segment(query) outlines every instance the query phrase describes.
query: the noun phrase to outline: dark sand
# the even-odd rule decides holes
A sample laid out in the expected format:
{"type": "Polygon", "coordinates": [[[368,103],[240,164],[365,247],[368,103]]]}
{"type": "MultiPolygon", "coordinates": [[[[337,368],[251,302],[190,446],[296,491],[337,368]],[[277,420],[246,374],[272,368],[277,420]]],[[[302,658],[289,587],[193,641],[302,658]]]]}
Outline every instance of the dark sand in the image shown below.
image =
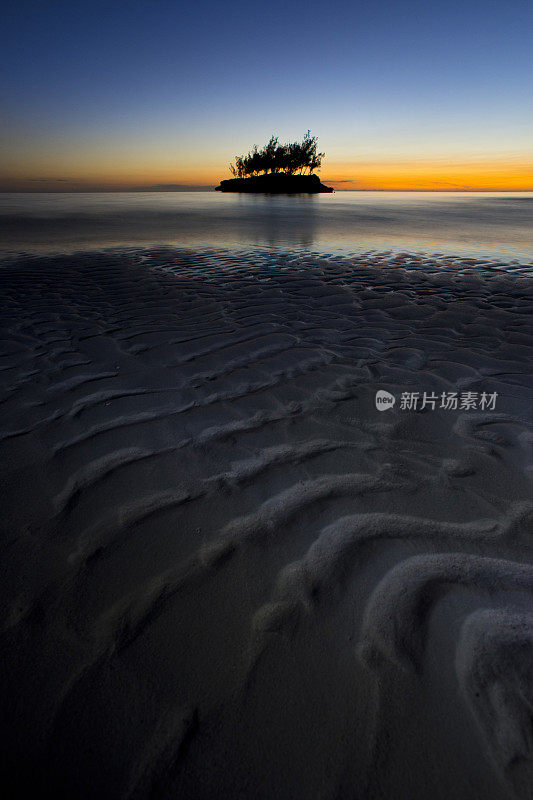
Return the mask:
{"type": "Polygon", "coordinates": [[[0,471],[2,506],[2,743],[4,797],[107,798],[181,798],[188,800],[497,800],[533,797],[533,507],[531,487],[533,464],[532,284],[526,269],[459,259],[371,253],[357,257],[159,249],[14,259],[2,265],[0,471]],[[495,409],[401,411],[400,392],[498,392],[495,409]],[[380,413],[373,402],[378,388],[396,394],[396,407],[380,413]]]}

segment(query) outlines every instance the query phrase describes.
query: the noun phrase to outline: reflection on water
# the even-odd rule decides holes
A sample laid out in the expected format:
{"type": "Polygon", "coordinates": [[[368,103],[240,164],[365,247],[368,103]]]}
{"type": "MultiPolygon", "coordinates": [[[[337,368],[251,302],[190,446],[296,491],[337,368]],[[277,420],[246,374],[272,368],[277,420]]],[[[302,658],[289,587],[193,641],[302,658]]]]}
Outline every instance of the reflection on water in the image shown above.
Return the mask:
{"type": "Polygon", "coordinates": [[[511,193],[434,193],[340,192],[333,195],[278,196],[226,194],[211,192],[164,192],[160,193],[0,194],[0,227],[3,251],[65,251],[116,246],[167,244],[189,247],[259,247],[312,249],[322,252],[359,252],[371,249],[466,255],[529,262],[533,259],[533,194],[511,193]]]}

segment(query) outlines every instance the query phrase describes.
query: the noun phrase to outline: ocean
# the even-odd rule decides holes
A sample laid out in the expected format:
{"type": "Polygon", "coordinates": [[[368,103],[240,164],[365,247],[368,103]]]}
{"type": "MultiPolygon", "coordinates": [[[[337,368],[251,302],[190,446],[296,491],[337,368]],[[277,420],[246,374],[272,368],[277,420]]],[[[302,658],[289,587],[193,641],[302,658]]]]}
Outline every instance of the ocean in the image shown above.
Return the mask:
{"type": "Polygon", "coordinates": [[[333,195],[279,196],[227,194],[202,192],[38,193],[0,194],[0,254],[26,252],[68,252],[116,247],[148,247],[161,244],[187,248],[294,250],[313,251],[320,254],[360,254],[368,251],[468,257],[484,260],[528,264],[533,261],[533,193],[338,192],[333,195]]]}

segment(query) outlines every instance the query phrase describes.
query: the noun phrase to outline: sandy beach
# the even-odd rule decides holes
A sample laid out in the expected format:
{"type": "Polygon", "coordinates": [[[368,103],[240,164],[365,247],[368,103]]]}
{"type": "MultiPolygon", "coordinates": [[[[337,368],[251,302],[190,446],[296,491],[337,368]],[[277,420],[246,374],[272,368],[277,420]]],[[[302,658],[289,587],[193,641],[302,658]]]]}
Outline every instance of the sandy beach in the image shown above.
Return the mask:
{"type": "Polygon", "coordinates": [[[11,257],[1,267],[0,417],[2,713],[2,754],[6,797],[107,798],[181,798],[188,800],[495,800],[533,798],[533,428],[533,343],[531,267],[479,259],[389,252],[336,255],[315,252],[158,247],[11,257]],[[378,390],[394,395],[394,406],[379,411],[375,401],[378,390]]]}

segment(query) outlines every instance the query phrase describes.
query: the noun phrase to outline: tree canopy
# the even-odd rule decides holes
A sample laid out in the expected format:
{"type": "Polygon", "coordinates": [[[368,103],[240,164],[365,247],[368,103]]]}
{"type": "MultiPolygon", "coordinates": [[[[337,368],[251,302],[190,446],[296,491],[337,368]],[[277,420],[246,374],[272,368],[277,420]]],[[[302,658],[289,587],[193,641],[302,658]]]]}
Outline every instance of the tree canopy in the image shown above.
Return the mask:
{"type": "Polygon", "coordinates": [[[234,163],[230,164],[230,169],[235,178],[242,178],[257,175],[261,173],[283,173],[289,175],[310,173],[321,168],[322,160],[326,153],[317,153],[318,137],[312,137],[308,129],[302,141],[285,144],[279,144],[278,137],[272,136],[265,146],[260,150],[256,144],[246,156],[236,156],[234,163]]]}

